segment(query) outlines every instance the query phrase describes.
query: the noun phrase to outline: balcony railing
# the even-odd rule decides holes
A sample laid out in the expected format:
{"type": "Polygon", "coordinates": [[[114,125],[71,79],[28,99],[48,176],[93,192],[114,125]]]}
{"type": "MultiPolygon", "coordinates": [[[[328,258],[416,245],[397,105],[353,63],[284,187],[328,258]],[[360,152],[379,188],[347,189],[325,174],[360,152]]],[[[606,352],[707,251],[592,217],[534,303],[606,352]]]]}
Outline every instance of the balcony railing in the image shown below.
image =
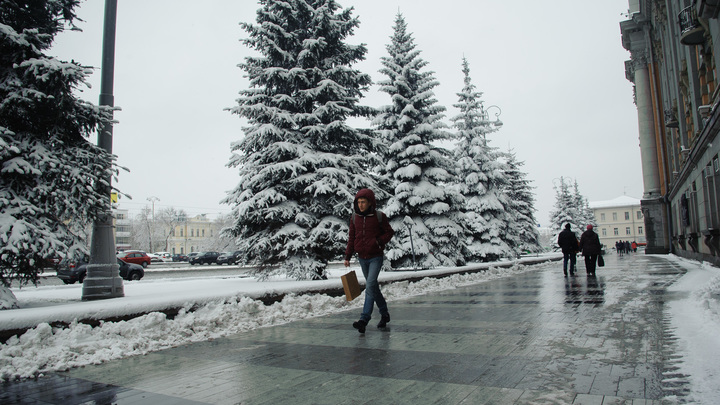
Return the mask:
{"type": "Polygon", "coordinates": [[[685,45],[691,45],[691,46],[703,44],[705,40],[704,35],[704,29],[696,17],[694,7],[690,6],[684,9],[679,13],[678,18],[680,29],[680,42],[685,45]]]}

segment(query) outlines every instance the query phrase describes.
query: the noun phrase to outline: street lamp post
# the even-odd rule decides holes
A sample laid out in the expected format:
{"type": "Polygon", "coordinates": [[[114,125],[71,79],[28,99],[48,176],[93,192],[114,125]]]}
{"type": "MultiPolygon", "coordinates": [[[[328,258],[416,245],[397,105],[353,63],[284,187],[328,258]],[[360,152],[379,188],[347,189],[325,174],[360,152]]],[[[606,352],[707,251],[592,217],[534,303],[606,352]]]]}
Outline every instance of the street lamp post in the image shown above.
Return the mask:
{"type": "MultiPolygon", "coordinates": [[[[111,206],[111,176],[107,176],[103,182],[99,182],[96,186],[99,192],[107,196],[107,204],[104,210],[94,222],[90,251],[90,262],[87,267],[87,274],[83,282],[82,300],[91,300],[124,297],[123,279],[119,277],[119,267],[117,263],[111,206]]],[[[106,0],[105,5],[103,43],[101,74],[101,85],[99,103],[102,106],[114,107],[113,87],[115,43],[115,31],[117,8],[117,0],[106,0]]],[[[112,154],[112,119],[102,124],[98,131],[98,146],[107,152],[112,154]]],[[[110,165],[110,161],[105,164],[110,165]]]]}
{"type": "Polygon", "coordinates": [[[155,231],[155,201],[159,201],[159,198],[155,197],[156,196],[152,196],[146,199],[151,202],[152,206],[151,217],[151,219],[149,227],[149,248],[151,252],[154,252],[155,250],[153,243],[153,235],[155,231]]]}

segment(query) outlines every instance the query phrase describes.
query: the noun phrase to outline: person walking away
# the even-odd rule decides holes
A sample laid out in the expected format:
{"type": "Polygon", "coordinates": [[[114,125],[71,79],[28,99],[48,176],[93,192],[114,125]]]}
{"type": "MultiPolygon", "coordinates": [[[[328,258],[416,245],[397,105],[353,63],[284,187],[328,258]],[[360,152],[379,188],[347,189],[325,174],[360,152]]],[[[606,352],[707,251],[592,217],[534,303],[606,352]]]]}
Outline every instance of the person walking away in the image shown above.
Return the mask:
{"type": "Polygon", "coordinates": [[[587,225],[587,229],[581,236],[579,244],[580,249],[584,257],[586,269],[588,276],[595,276],[597,262],[597,258],[601,253],[601,246],[598,235],[593,230],[593,225],[587,225]]]}
{"type": "Polygon", "coordinates": [[[638,246],[636,242],[637,241],[633,241],[631,244],[631,246],[633,253],[637,252],[637,246],[638,246]]]}
{"type": "Polygon", "coordinates": [[[383,253],[385,245],[390,241],[394,233],[386,216],[376,209],[376,200],[372,190],[365,188],[357,192],[353,204],[353,214],[350,219],[348,244],[346,249],[344,265],[348,267],[353,254],[357,253],[360,266],[366,281],[364,306],[359,320],[353,323],[353,327],[361,333],[365,333],[366,327],[370,320],[375,305],[377,305],[381,318],[377,326],[379,328],[384,328],[390,320],[390,317],[386,301],[379,287],[378,278],[383,262],[383,253]]]}
{"type": "Polygon", "coordinates": [[[567,223],[563,231],[559,233],[557,243],[561,248],[563,255],[563,271],[566,278],[568,275],[567,266],[570,261],[570,275],[574,276],[576,269],[576,254],[578,250],[578,242],[576,234],[571,231],[571,224],[567,223]]]}

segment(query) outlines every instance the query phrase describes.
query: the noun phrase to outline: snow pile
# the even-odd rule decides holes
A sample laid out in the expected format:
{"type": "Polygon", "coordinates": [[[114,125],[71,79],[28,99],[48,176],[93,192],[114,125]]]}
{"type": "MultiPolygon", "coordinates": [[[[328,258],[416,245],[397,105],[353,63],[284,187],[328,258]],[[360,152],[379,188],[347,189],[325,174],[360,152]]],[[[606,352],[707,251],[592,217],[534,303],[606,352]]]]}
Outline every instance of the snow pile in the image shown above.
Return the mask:
{"type": "Polygon", "coordinates": [[[694,403],[720,404],[720,391],[717,386],[720,375],[720,351],[718,345],[720,334],[720,273],[717,268],[705,262],[701,264],[695,261],[684,259],[670,255],[671,260],[689,271],[676,283],[669,287],[667,291],[678,293],[678,298],[667,302],[669,310],[673,332],[678,339],[677,348],[682,355],[678,370],[672,372],[667,378],[677,378],[678,374],[686,376],[691,387],[687,402],[694,403]]]}
{"type": "MultiPolygon", "coordinates": [[[[47,323],[40,324],[19,337],[13,337],[0,347],[0,380],[34,377],[50,371],[56,371],[148,353],[189,343],[217,338],[257,328],[281,324],[293,321],[362,307],[363,296],[351,302],[347,302],[344,297],[333,297],[323,294],[312,294],[304,295],[290,294],[281,301],[267,307],[260,301],[246,297],[226,298],[203,303],[200,307],[190,311],[197,304],[189,301],[177,316],[170,320],[164,313],[155,312],[126,321],[102,323],[96,327],[74,322],[67,328],[53,328],[47,323]]],[[[401,281],[383,286],[383,292],[388,300],[398,299],[434,291],[444,290],[498,278],[516,275],[541,266],[524,266],[516,263],[512,268],[490,268],[485,272],[462,275],[452,275],[441,279],[427,278],[414,282],[401,281]]]]}

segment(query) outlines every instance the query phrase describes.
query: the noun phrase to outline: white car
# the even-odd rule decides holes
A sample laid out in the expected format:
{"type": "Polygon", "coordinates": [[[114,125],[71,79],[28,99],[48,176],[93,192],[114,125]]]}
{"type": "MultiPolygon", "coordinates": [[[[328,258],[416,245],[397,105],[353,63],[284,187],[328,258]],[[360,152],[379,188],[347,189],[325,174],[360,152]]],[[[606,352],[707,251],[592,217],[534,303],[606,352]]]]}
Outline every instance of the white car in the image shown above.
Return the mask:
{"type": "Polygon", "coordinates": [[[157,256],[162,262],[172,262],[172,254],[168,252],[156,252],[149,257],[153,258],[153,256],[157,256]]]}

